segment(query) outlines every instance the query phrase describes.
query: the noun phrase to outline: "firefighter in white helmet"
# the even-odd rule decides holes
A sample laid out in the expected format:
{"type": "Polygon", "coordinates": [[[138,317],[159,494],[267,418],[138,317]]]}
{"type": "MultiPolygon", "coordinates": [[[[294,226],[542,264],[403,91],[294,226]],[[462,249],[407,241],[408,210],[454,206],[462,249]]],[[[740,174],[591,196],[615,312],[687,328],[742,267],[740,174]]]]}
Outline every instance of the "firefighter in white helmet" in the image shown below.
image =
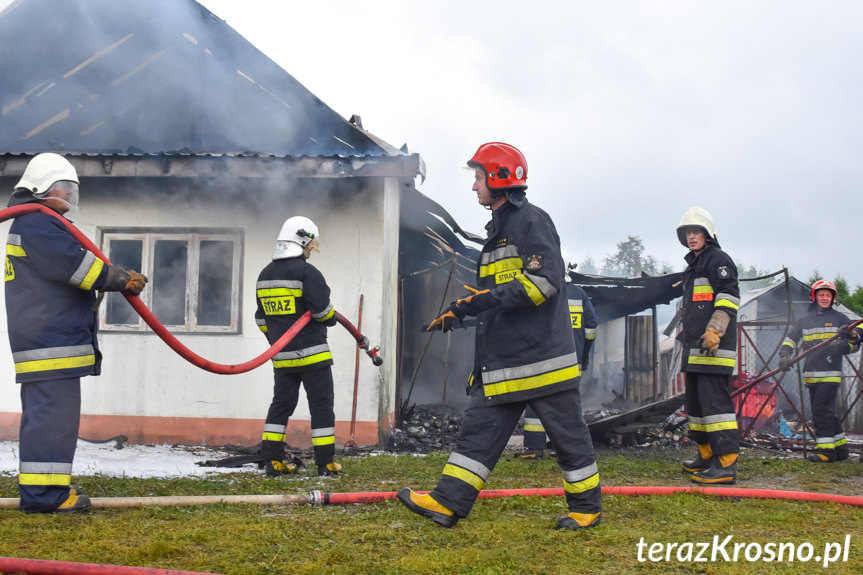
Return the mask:
{"type": "MultiPolygon", "coordinates": [[[[588,370],[591,354],[591,350],[597,335],[597,315],[590,298],[584,289],[572,282],[569,272],[577,266],[571,262],[566,250],[560,250],[565,266],[566,293],[568,301],[569,314],[578,357],[582,372],[588,370]]],[[[545,429],[541,421],[529,406],[525,409],[523,431],[523,449],[518,455],[518,459],[531,460],[543,458],[547,444],[545,429]]]]}
{"type": "Polygon", "coordinates": [[[677,228],[677,238],[689,250],[685,257],[688,266],[684,273],[681,309],[682,327],[677,337],[684,346],[681,370],[685,373],[685,402],[689,423],[689,434],[698,446],[698,457],[683,463],[684,470],[691,473],[693,482],[708,484],[735,484],[739,444],[736,415],[730,392],[731,379],[737,356],[737,337],[736,320],[739,307],[739,287],[736,267],[731,257],[720,248],[712,217],[704,208],[694,207],[685,212],[677,228]]]}
{"type": "MultiPolygon", "coordinates": [[[[86,511],[90,506],[89,497],[69,487],[79,428],[81,396],[80,377],[100,374],[101,357],[97,339],[97,291],[126,291],[136,295],[143,290],[148,278],[136,272],[109,265],[84,248],[60,219],[44,212],[32,212],[17,217],[11,226],[7,239],[5,274],[5,290],[9,340],[16,372],[16,381],[21,384],[22,412],[19,435],[19,479],[20,509],[26,512],[63,513],[86,511]]],[[[31,159],[9,198],[9,206],[39,203],[62,215],[78,205],[79,182],[76,170],[64,156],[42,152],[31,159]]]]}
{"type": "Polygon", "coordinates": [[[304,216],[293,216],[284,221],[276,241],[271,262],[261,271],[256,284],[257,308],[255,314],[256,322],[272,346],[307,310],[311,312],[312,319],[273,359],[275,385],[262,436],[262,453],[266,474],[273,477],[297,472],[297,460],[286,462],[285,443],[288,420],[297,406],[300,384],[304,387],[309,406],[314,457],[319,475],[339,474],[343,467],[334,461],[335,443],[334,387],[331,368],[333,360],[327,341],[327,327],[336,324],[335,310],[330,302],[330,289],[320,271],[307,261],[312,251],[318,249],[319,231],[313,221],[304,216]]]}
{"type": "Polygon", "coordinates": [[[434,490],[424,495],[404,486],[396,496],[410,511],[429,518],[446,528],[467,516],[505,448],[526,406],[537,412],[558,452],[557,462],[562,471],[568,513],[556,519],[557,528],[575,530],[597,526],[601,517],[601,491],[599,473],[588,427],[584,421],[578,387],[580,372],[567,306],[559,238],[551,217],[526,199],[527,162],[520,151],[507,143],[492,142],[481,145],[467,164],[475,171],[473,189],[480,205],[490,209],[492,218],[486,227],[488,236],[477,263],[476,292],[455,302],[427,328],[448,331],[459,318],[476,315],[475,358],[469,404],[453,451],[434,490]]]}
{"type": "Polygon", "coordinates": [[[804,383],[809,392],[816,444],[815,452],[808,455],[809,460],[815,462],[830,462],[848,459],[849,453],[846,437],[836,411],[838,390],[842,380],[842,357],[858,350],[860,341],[859,330],[850,328],[850,319],[834,307],[838,293],[835,283],[821,279],[812,284],[810,294],[811,304],[806,314],[795,322],[789,331],[780,349],[779,367],[783,370],[788,370],[798,342],[802,339],[800,353],[838,334],[833,342],[806,356],[803,368],[804,383]]]}

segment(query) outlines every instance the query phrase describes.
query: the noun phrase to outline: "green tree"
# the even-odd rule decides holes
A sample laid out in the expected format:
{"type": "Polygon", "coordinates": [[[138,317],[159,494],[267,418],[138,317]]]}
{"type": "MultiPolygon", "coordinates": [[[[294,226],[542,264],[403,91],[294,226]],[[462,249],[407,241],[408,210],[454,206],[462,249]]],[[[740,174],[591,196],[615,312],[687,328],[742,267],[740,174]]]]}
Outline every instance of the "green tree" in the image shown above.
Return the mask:
{"type": "Polygon", "coordinates": [[[760,270],[753,266],[746,267],[742,262],[736,260],[735,264],[738,272],[738,277],[741,282],[740,286],[742,291],[748,291],[773,285],[777,280],[781,281],[785,279],[783,275],[768,277],[761,277],[769,275],[770,271],[760,270]],[[763,278],[754,281],[753,278],[763,278]]]}
{"type": "Polygon", "coordinates": [[[857,314],[863,315],[863,287],[858,285],[853,293],[851,292],[847,282],[840,274],[834,279],[834,283],[837,289],[837,300],[857,314]]]}
{"type": "Polygon", "coordinates": [[[644,255],[644,248],[642,240],[637,236],[628,236],[627,240],[616,245],[618,252],[603,259],[602,273],[609,276],[622,277],[639,277],[644,273],[650,275],[657,275],[671,272],[671,268],[666,264],[660,264],[654,256],[644,255]]]}
{"type": "Polygon", "coordinates": [[[577,265],[576,271],[580,273],[589,274],[598,274],[598,270],[596,265],[592,257],[588,255],[581,263],[577,265]]]}

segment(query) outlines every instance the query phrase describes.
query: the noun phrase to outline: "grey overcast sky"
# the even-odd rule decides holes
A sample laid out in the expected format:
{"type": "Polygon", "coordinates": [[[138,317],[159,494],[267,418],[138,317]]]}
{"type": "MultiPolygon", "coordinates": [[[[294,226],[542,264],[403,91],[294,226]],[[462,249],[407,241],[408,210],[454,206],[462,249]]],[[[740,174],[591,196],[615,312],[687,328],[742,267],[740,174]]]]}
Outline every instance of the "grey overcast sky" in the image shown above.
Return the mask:
{"type": "Polygon", "coordinates": [[[647,254],[679,271],[685,250],[676,240],[675,229],[684,210],[697,204],[712,213],[722,246],[738,262],[769,272],[785,266],[803,282],[816,270],[831,279],[841,274],[852,287],[863,284],[860,253],[863,205],[863,2],[844,0],[817,2],[798,0],[594,0],[538,1],[268,0],[200,0],[204,4],[342,116],[360,115],[366,130],[422,156],[427,164],[427,179],[418,189],[443,205],[467,229],[480,234],[489,215],[476,202],[470,173],[462,168],[481,142],[499,140],[520,147],[528,160],[528,197],[554,217],[565,249],[577,263],[589,255],[598,264],[630,235],[641,237],[647,254]]]}

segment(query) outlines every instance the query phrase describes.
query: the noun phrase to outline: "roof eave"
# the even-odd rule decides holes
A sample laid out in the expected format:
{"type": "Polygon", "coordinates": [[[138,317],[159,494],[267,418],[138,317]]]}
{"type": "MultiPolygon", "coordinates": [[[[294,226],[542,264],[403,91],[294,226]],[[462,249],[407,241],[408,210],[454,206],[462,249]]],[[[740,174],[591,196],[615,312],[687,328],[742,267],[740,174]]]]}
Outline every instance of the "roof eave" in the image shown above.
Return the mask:
{"type": "MultiPolygon", "coordinates": [[[[361,177],[425,177],[425,165],[419,154],[368,156],[308,156],[300,157],[256,155],[134,155],[69,154],[81,178],[109,177],[161,178],[165,177],[186,178],[205,178],[209,177],[230,178],[338,178],[361,177]]],[[[20,175],[33,155],[28,154],[0,155],[0,176],[20,175]]]]}

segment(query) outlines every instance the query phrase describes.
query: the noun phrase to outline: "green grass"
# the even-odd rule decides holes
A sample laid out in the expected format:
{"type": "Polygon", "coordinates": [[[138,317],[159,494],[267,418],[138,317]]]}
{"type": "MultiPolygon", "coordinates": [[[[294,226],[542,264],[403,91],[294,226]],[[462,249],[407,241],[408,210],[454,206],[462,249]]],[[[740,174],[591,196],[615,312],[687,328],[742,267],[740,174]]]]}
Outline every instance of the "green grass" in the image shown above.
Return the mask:
{"type": "MultiPolygon", "coordinates": [[[[554,519],[565,512],[563,498],[518,497],[478,500],[470,516],[450,530],[410,513],[395,501],[339,506],[224,504],[178,507],[100,508],[83,515],[28,515],[12,510],[0,510],[0,556],[128,565],[230,574],[504,574],[577,573],[596,574],[653,573],[752,574],[823,572],[832,574],[863,573],[863,509],[846,505],[679,494],[668,496],[605,496],[602,525],[583,532],[555,531],[554,519]],[[736,562],[639,562],[636,545],[642,538],[648,543],[702,543],[732,535],[734,543],[811,543],[819,555],[827,543],[844,541],[845,534],[851,534],[849,559],[823,568],[820,563],[747,562],[743,556],[736,562]]],[[[236,494],[305,494],[316,488],[328,492],[395,491],[402,486],[432,489],[448,454],[424,456],[394,455],[341,458],[347,472],[339,478],[321,478],[308,474],[272,480],[253,470],[188,479],[123,479],[92,476],[74,478],[83,491],[94,497],[236,494]]],[[[750,450],[741,458],[739,487],[819,491],[860,496],[863,492],[863,463],[818,465],[750,450]]],[[[598,455],[603,485],[691,485],[678,464],[686,450],[601,450],[598,455]]],[[[561,486],[561,476],[555,461],[524,462],[506,457],[500,461],[488,484],[489,489],[561,486]]],[[[0,475],[0,497],[17,497],[16,477],[0,475]]]]}

